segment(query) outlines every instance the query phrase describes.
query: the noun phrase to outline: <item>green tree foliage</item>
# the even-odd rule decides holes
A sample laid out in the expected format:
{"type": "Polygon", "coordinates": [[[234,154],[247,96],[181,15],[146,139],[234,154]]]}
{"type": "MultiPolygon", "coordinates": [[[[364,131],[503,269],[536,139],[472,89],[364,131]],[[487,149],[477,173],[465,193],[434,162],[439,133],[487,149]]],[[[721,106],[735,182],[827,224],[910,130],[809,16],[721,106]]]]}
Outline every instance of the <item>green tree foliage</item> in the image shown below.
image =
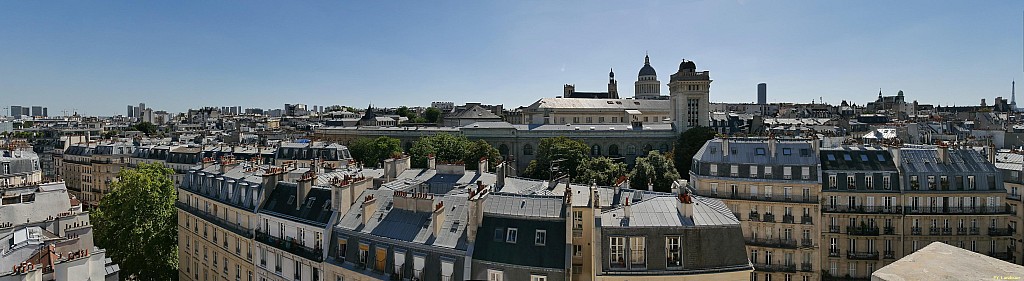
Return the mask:
{"type": "Polygon", "coordinates": [[[586,159],[578,172],[578,177],[571,180],[577,183],[588,184],[592,182],[602,186],[609,186],[614,184],[619,177],[627,175],[628,172],[626,163],[618,163],[607,157],[594,158],[586,159]]]}
{"type": "Polygon", "coordinates": [[[410,117],[411,120],[410,114],[411,112],[414,118],[415,117],[415,113],[412,113],[409,109],[407,106],[401,106],[396,110],[396,114],[402,117],[410,117]]]}
{"type": "Polygon", "coordinates": [[[666,157],[657,151],[651,150],[647,156],[637,158],[634,167],[629,176],[631,188],[646,190],[649,182],[653,182],[655,191],[670,192],[672,184],[680,177],[673,164],[672,159],[666,157]]]}
{"type": "Polygon", "coordinates": [[[552,161],[556,161],[559,175],[567,173],[571,179],[576,179],[581,166],[587,159],[589,148],[586,144],[580,141],[561,136],[559,137],[542,139],[536,150],[536,158],[532,160],[524,174],[525,176],[537,179],[547,179],[551,178],[550,168],[552,167],[552,161]]]}
{"type": "Polygon", "coordinates": [[[441,114],[442,114],[440,110],[436,108],[432,107],[426,109],[424,113],[424,117],[426,118],[426,122],[435,124],[439,122],[440,122],[441,114]]]}
{"type": "Polygon", "coordinates": [[[484,157],[487,157],[491,168],[500,160],[500,153],[492,146],[485,141],[481,140],[474,142],[461,135],[453,135],[445,133],[441,133],[425,137],[416,141],[410,150],[413,162],[413,166],[420,167],[426,167],[427,159],[429,155],[433,154],[438,162],[463,162],[467,169],[477,169],[479,160],[484,157]]]}
{"type": "Polygon", "coordinates": [[[689,172],[693,157],[703,146],[706,142],[712,139],[716,136],[716,132],[711,127],[698,126],[681,133],[675,144],[673,155],[676,170],[681,177],[689,179],[689,172]]]}
{"type": "Polygon", "coordinates": [[[176,198],[174,184],[170,177],[174,172],[160,164],[141,164],[138,168],[121,170],[116,181],[111,184],[111,192],[103,197],[98,208],[91,213],[91,219],[95,226],[95,239],[98,246],[106,249],[108,256],[121,266],[122,276],[134,275],[139,280],[176,280],[178,260],[176,223],[177,219],[174,203],[176,198]]]}
{"type": "Polygon", "coordinates": [[[374,139],[368,138],[359,138],[350,143],[348,146],[353,158],[367,166],[377,166],[384,160],[396,154],[402,154],[401,143],[399,139],[383,136],[374,139]]]}
{"type": "Polygon", "coordinates": [[[133,130],[139,131],[147,135],[149,135],[153,134],[157,131],[157,127],[153,124],[149,122],[141,122],[132,126],[130,129],[133,130]]]}

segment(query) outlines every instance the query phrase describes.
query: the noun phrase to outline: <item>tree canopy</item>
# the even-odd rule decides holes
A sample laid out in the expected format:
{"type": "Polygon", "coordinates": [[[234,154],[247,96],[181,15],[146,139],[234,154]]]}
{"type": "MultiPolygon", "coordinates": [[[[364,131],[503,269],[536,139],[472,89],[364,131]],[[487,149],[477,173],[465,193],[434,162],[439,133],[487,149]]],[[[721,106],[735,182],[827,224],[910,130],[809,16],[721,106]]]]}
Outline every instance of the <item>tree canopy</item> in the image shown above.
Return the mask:
{"type": "Polygon", "coordinates": [[[424,115],[426,122],[431,123],[435,123],[435,124],[440,122],[441,114],[442,114],[440,110],[436,108],[432,107],[425,109],[424,115]]]}
{"type": "Polygon", "coordinates": [[[153,124],[149,122],[142,122],[135,124],[129,129],[139,131],[147,135],[149,135],[153,134],[157,131],[157,127],[153,124]]]}
{"type": "Polygon", "coordinates": [[[690,166],[692,166],[692,158],[703,146],[708,141],[712,139],[716,136],[716,132],[711,127],[698,126],[681,133],[675,144],[673,155],[676,170],[681,177],[688,179],[689,175],[690,166]]]}
{"type": "Polygon", "coordinates": [[[654,191],[666,192],[670,192],[672,184],[680,177],[673,164],[672,159],[666,157],[656,150],[651,150],[646,156],[637,158],[633,169],[629,176],[631,188],[645,190],[648,188],[648,183],[653,182],[654,191]]]}
{"type": "Polygon", "coordinates": [[[116,181],[111,184],[111,191],[102,198],[98,208],[91,213],[91,219],[95,227],[95,239],[98,246],[106,249],[108,256],[121,266],[122,276],[133,275],[139,280],[176,280],[178,276],[177,269],[178,259],[175,198],[176,199],[174,184],[170,177],[174,172],[160,164],[156,164],[140,164],[138,168],[121,170],[116,181]]]}
{"type": "Polygon", "coordinates": [[[359,138],[351,142],[348,146],[353,158],[365,165],[375,167],[384,160],[397,154],[400,155],[402,152],[401,143],[399,139],[383,136],[374,139],[368,138],[359,138]]]}
{"type": "Polygon", "coordinates": [[[598,185],[605,186],[612,186],[618,178],[628,174],[627,164],[623,163],[619,163],[608,157],[598,157],[585,160],[579,171],[576,179],[572,179],[572,182],[587,184],[591,183],[592,181],[598,185]]]}
{"type": "Polygon", "coordinates": [[[429,136],[423,137],[416,141],[410,150],[413,162],[413,166],[420,167],[426,167],[427,157],[433,154],[438,162],[463,162],[467,169],[477,169],[479,160],[484,157],[488,157],[489,167],[493,168],[496,163],[501,160],[500,154],[498,150],[485,141],[481,140],[475,141],[468,140],[465,136],[443,133],[440,133],[429,136]]]}
{"type": "Polygon", "coordinates": [[[571,180],[578,178],[581,165],[586,161],[589,150],[588,146],[581,141],[562,136],[558,137],[541,139],[540,143],[536,151],[536,158],[530,162],[524,174],[528,177],[547,180],[552,177],[550,172],[552,167],[557,167],[557,175],[568,174],[571,180]],[[556,164],[552,164],[553,160],[556,164]]]}

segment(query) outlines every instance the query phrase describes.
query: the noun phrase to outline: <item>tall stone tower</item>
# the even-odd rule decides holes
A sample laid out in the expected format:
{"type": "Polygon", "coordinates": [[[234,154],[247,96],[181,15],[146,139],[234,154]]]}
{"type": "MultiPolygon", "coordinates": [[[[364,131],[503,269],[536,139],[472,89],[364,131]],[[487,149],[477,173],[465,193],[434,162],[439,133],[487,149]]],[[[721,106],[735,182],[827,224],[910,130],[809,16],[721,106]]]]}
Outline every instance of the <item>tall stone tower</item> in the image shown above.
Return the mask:
{"type": "Polygon", "coordinates": [[[609,75],[609,79],[608,88],[609,98],[614,99],[619,99],[618,93],[617,90],[617,83],[614,77],[614,73],[613,69],[610,69],[609,75]]]}
{"type": "Polygon", "coordinates": [[[682,132],[697,126],[709,126],[709,89],[712,81],[709,77],[709,71],[697,71],[694,62],[685,60],[681,62],[677,72],[671,75],[669,85],[673,127],[678,132],[682,132]]]}
{"type": "Polygon", "coordinates": [[[634,99],[658,99],[660,96],[661,83],[657,79],[657,75],[655,69],[650,65],[649,56],[645,56],[645,61],[644,66],[640,69],[637,80],[635,83],[634,99]]]}

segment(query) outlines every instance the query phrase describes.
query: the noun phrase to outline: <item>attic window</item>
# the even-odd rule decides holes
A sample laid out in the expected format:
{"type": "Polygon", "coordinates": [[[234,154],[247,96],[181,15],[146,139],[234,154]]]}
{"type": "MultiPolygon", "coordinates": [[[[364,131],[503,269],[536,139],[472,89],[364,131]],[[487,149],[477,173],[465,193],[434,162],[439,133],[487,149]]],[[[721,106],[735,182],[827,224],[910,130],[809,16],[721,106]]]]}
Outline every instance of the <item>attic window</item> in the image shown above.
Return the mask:
{"type": "Polygon", "coordinates": [[[288,203],[289,205],[294,203],[295,201],[295,197],[296,196],[293,195],[289,196],[289,197],[287,201],[287,205],[288,203]]]}
{"type": "Polygon", "coordinates": [[[756,148],[755,151],[756,155],[765,155],[765,149],[763,148],[756,148]]]}
{"type": "Polygon", "coordinates": [[[848,161],[852,161],[852,156],[851,158],[850,154],[846,153],[845,155],[844,153],[844,160],[848,161]]]}
{"type": "Polygon", "coordinates": [[[877,155],[877,159],[882,162],[886,161],[885,158],[884,154],[880,153],[878,154],[877,155]]]}
{"type": "Polygon", "coordinates": [[[869,157],[866,155],[863,154],[859,156],[862,156],[860,157],[862,162],[867,162],[869,161],[869,157]]]}
{"type": "Polygon", "coordinates": [[[792,149],[790,148],[783,148],[782,153],[783,151],[783,155],[791,155],[792,153],[792,149]]]}
{"type": "Polygon", "coordinates": [[[331,200],[329,199],[327,200],[325,200],[323,207],[324,211],[330,210],[331,206],[331,200]]]}
{"type": "Polygon", "coordinates": [[[834,155],[832,154],[827,154],[827,159],[830,161],[836,161],[836,159],[834,155]]]}
{"type": "Polygon", "coordinates": [[[306,204],[307,205],[306,208],[312,208],[313,203],[314,203],[316,198],[311,196],[311,197],[308,198],[306,204]]]}

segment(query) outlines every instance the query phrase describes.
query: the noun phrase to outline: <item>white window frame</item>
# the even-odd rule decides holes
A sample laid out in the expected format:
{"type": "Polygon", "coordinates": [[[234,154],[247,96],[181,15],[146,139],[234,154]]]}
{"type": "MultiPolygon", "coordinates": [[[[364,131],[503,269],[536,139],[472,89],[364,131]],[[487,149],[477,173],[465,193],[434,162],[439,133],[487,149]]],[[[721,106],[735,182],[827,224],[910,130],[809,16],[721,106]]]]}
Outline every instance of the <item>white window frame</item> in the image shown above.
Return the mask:
{"type": "Polygon", "coordinates": [[[516,228],[508,228],[506,231],[505,242],[508,243],[513,243],[513,244],[517,243],[518,229],[516,228]]]}

